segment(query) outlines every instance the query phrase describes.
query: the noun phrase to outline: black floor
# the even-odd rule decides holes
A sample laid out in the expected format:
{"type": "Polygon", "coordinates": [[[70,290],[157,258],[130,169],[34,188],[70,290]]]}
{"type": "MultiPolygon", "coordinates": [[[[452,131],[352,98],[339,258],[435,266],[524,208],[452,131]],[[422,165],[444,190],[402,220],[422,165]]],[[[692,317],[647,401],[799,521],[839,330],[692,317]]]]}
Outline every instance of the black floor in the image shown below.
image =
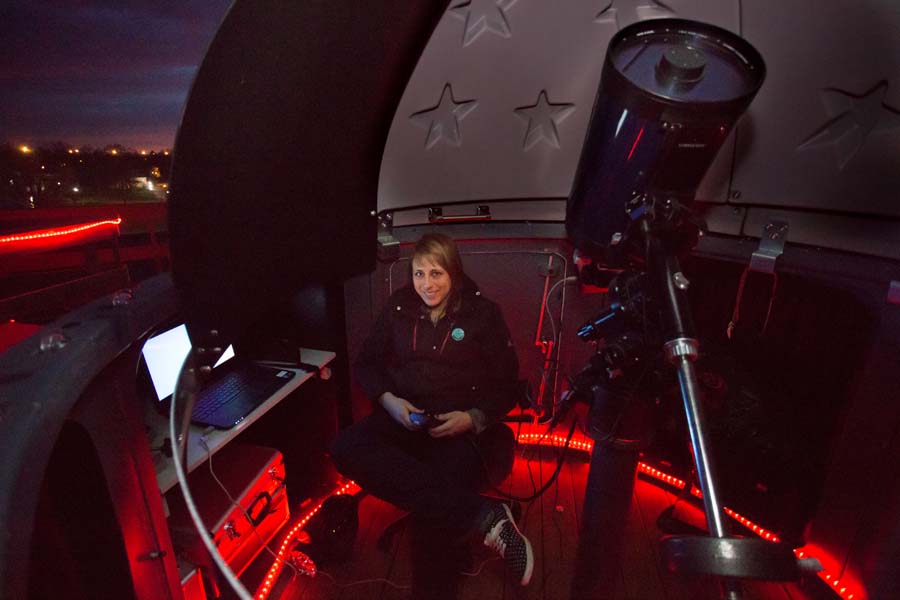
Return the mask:
{"type": "MultiPolygon", "coordinates": [[[[473,548],[473,574],[462,576],[460,600],[493,599],[527,599],[568,600],[573,597],[572,583],[585,484],[589,467],[587,454],[574,452],[567,457],[557,480],[540,498],[524,506],[519,526],[532,542],[536,556],[535,573],[529,586],[523,588],[506,576],[502,563],[481,546],[473,548]]],[[[398,509],[373,497],[364,497],[359,506],[360,525],[352,558],[340,564],[320,565],[321,571],[315,578],[284,574],[271,595],[279,600],[370,599],[398,600],[411,598],[410,544],[407,530],[401,530],[385,551],[378,548],[376,542],[386,526],[402,514],[398,509]]],[[[610,578],[603,596],[617,600],[720,598],[719,587],[714,582],[676,576],[667,572],[660,564],[657,519],[661,512],[676,502],[676,496],[663,483],[638,476],[626,525],[624,557],[618,576],[610,578]]],[[[510,493],[521,496],[529,495],[550,477],[556,465],[554,449],[522,445],[519,450],[513,472],[504,486],[510,493]]],[[[834,597],[813,578],[802,584],[744,583],[742,596],[747,600],[817,600],[834,597]]]]}

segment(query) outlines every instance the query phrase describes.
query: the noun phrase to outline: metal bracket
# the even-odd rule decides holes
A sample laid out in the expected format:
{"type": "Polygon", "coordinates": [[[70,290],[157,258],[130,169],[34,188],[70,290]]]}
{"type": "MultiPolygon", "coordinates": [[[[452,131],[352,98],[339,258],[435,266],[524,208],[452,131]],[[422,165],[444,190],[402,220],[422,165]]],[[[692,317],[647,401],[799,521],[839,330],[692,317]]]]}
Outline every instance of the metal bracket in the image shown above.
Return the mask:
{"type": "Polygon", "coordinates": [[[789,222],[772,219],[763,229],[758,248],[752,253],[749,270],[770,274],[774,274],[777,259],[782,254],[789,229],[789,222]]]}
{"type": "Polygon", "coordinates": [[[377,250],[377,257],[380,262],[390,262],[399,258],[400,248],[400,242],[392,235],[393,219],[393,213],[389,212],[384,212],[378,215],[377,250]]]}
{"type": "Polygon", "coordinates": [[[763,229],[758,248],[752,254],[750,262],[741,275],[731,319],[726,330],[726,335],[730,339],[739,320],[741,303],[748,272],[753,271],[763,273],[772,276],[772,285],[766,317],[759,334],[764,334],[768,325],[775,299],[778,281],[776,270],[776,264],[778,257],[782,254],[789,229],[789,225],[787,221],[771,220],[763,229]]]}

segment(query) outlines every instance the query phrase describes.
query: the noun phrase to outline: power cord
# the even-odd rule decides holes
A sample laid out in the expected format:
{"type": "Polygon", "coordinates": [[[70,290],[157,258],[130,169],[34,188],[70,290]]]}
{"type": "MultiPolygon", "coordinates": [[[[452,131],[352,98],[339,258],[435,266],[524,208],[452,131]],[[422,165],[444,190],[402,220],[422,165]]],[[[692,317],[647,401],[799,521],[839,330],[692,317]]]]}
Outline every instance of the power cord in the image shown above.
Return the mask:
{"type": "Polygon", "coordinates": [[[342,589],[364,584],[377,583],[384,583],[396,589],[402,590],[407,589],[411,589],[411,585],[399,585],[387,579],[381,578],[376,578],[361,580],[343,584],[339,582],[331,575],[326,572],[320,570],[318,573],[325,575],[334,585],[342,589]]]}
{"type": "Polygon", "coordinates": [[[468,577],[477,577],[482,571],[485,566],[488,562],[498,561],[502,559],[498,556],[494,556],[486,559],[481,562],[478,568],[475,572],[467,572],[463,571],[459,573],[468,577]]]}
{"type": "MultiPolygon", "coordinates": [[[[330,579],[333,584],[340,588],[344,589],[358,585],[370,583],[384,583],[396,589],[411,589],[411,585],[400,585],[383,578],[377,578],[362,580],[344,584],[340,583],[331,575],[323,571],[317,571],[330,579]]],[[[480,575],[487,563],[501,560],[501,557],[493,556],[482,561],[477,569],[473,572],[460,571],[460,574],[469,577],[476,577],[480,575]]]]}
{"type": "Polygon", "coordinates": [[[192,348],[181,367],[176,383],[169,411],[169,436],[173,453],[172,460],[178,482],[182,489],[184,500],[192,521],[199,536],[214,562],[236,595],[242,600],[254,600],[251,595],[218,551],[211,536],[207,531],[188,484],[186,467],[189,436],[190,418],[200,386],[201,375],[208,372],[212,368],[198,359],[198,348],[192,348]]]}
{"type": "MultiPolygon", "coordinates": [[[[503,497],[515,501],[525,503],[531,502],[541,496],[554,482],[560,473],[566,453],[569,447],[577,425],[579,420],[575,417],[572,422],[564,444],[557,458],[557,464],[554,471],[550,477],[541,488],[528,497],[521,497],[507,493],[493,485],[490,486],[493,491],[503,497]]],[[[481,460],[485,475],[488,480],[490,479],[490,471],[483,455],[472,437],[468,437],[469,440],[481,460]]],[[[540,441],[549,433],[549,429],[539,440],[540,441]]]]}

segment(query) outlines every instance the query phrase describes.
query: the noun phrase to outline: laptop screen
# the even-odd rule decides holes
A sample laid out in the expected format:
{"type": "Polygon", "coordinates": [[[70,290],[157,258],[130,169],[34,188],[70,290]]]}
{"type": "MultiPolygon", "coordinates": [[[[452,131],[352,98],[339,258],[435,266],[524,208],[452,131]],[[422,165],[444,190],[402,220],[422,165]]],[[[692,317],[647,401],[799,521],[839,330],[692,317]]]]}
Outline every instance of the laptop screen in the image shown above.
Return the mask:
{"type": "MultiPolygon", "coordinates": [[[[172,328],[154,335],[145,342],[142,352],[152,383],[159,401],[165,400],[173,394],[179,372],[191,348],[191,344],[185,324],[181,324],[172,328]]],[[[234,356],[233,346],[229,345],[214,367],[218,367],[234,356]]]]}

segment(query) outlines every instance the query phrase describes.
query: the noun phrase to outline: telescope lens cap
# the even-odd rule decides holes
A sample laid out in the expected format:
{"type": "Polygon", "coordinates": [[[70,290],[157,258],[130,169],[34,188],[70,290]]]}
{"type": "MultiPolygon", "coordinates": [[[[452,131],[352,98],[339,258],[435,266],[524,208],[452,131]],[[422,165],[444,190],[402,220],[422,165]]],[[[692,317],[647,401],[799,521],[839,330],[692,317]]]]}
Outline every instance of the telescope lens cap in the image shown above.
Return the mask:
{"type": "Polygon", "coordinates": [[[692,83],[699,81],[702,77],[706,63],[706,59],[703,53],[695,47],[679,45],[670,47],[663,52],[656,67],[656,74],[661,83],[666,84],[673,82],[692,83]]]}

